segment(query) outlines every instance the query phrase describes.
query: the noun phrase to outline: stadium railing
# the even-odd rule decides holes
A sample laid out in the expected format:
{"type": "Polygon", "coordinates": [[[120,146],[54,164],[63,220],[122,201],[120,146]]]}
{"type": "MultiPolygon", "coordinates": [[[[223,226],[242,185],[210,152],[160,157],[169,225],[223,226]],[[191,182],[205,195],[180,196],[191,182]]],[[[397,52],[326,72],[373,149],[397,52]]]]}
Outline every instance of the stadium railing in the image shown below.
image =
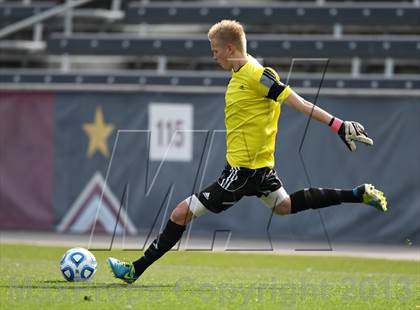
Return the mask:
{"type": "MultiPolygon", "coordinates": [[[[162,75],[153,70],[139,70],[89,73],[85,71],[61,72],[54,71],[19,69],[0,69],[0,86],[4,89],[54,89],[72,91],[134,91],[149,90],[163,92],[210,92],[223,93],[230,77],[226,72],[203,71],[170,71],[162,75]]],[[[405,75],[397,76],[392,79],[387,78],[382,75],[370,75],[353,78],[346,74],[327,74],[321,82],[321,74],[305,74],[293,73],[288,81],[285,76],[285,82],[289,83],[302,94],[316,94],[321,86],[323,94],[352,95],[409,95],[420,96],[420,75],[405,75]]]]}

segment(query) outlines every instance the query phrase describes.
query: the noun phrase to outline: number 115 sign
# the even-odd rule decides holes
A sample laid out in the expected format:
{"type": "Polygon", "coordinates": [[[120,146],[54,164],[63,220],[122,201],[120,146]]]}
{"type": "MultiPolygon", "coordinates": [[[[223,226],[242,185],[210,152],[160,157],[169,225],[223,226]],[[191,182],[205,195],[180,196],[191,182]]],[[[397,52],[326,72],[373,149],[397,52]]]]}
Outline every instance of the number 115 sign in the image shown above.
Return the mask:
{"type": "Polygon", "coordinates": [[[148,111],[149,129],[151,131],[150,152],[150,160],[191,161],[193,148],[192,146],[193,132],[193,108],[192,104],[167,103],[150,103],[148,111]]]}

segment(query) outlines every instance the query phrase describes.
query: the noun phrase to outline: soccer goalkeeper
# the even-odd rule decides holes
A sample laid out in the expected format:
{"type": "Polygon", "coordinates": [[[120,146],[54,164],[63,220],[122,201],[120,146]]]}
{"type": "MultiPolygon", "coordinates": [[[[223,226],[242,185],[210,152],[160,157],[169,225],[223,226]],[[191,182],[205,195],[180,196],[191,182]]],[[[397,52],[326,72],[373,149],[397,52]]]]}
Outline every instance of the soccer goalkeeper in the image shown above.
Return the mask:
{"type": "Polygon", "coordinates": [[[278,121],[281,107],[283,103],[329,126],[332,131],[338,134],[350,151],[356,151],[356,142],[373,146],[373,141],[369,137],[361,124],[351,121],[344,121],[332,115],[301,97],[288,86],[281,82],[278,75],[272,68],[264,67],[254,58],[246,52],[246,36],[240,23],[230,20],[224,20],[210,27],[208,35],[214,60],[224,69],[231,71],[232,77],[227,87],[225,114],[227,152],[226,157],[227,163],[221,175],[215,182],[204,189],[180,202],[172,212],[164,230],[147,249],[142,257],[132,263],[120,261],[114,258],[107,258],[114,276],[128,283],[136,281],[146,269],[174,246],[181,238],[187,224],[195,217],[199,217],[209,212],[219,213],[231,207],[244,196],[256,196],[276,214],[284,215],[297,213],[309,209],[319,209],[343,203],[363,203],[382,211],[387,211],[387,203],[384,194],[369,184],[363,184],[350,190],[318,188],[303,189],[289,195],[284,188],[274,168],[274,155],[278,121]]]}

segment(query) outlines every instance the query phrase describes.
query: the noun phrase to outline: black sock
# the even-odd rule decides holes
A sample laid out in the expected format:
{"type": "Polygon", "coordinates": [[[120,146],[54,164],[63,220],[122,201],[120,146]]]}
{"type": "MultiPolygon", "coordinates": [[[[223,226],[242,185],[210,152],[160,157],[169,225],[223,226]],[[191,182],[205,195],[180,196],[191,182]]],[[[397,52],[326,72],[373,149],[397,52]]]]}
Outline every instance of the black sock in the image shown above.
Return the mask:
{"type": "Polygon", "coordinates": [[[144,253],[144,256],[139,259],[133,263],[135,270],[136,276],[139,276],[152,264],[167,252],[180,240],[185,229],[185,226],[177,224],[173,222],[169,219],[164,230],[152,243],[149,247],[144,253]]]}
{"type": "Polygon", "coordinates": [[[355,195],[352,190],[329,189],[315,188],[310,188],[308,189],[300,190],[290,195],[291,203],[291,212],[292,214],[309,209],[317,209],[331,206],[340,204],[343,202],[362,202],[362,198],[355,195]]]}

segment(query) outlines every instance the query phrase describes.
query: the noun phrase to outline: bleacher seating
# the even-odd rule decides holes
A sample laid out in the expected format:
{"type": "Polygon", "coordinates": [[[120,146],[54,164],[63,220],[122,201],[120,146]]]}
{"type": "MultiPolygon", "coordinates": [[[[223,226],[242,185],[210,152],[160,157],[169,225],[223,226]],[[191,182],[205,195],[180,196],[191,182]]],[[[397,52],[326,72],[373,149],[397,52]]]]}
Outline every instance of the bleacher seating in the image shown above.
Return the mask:
{"type": "MultiPolygon", "coordinates": [[[[420,7],[416,7],[411,4],[370,4],[336,3],[323,6],[315,4],[284,3],[252,4],[220,4],[189,2],[161,2],[157,3],[131,2],[126,7],[126,16],[123,22],[139,24],[191,24],[210,24],[223,18],[235,18],[247,25],[271,26],[280,25],[296,26],[309,25],[328,25],[332,27],[337,24],[362,26],[369,27],[373,25],[420,27],[420,7]]],[[[420,36],[354,35],[316,35],[294,34],[273,34],[257,34],[248,36],[250,52],[261,57],[331,57],[346,58],[350,57],[371,58],[387,58],[420,59],[420,36]]],[[[176,33],[160,34],[147,34],[143,36],[120,33],[118,34],[76,34],[69,36],[54,34],[48,38],[48,52],[55,54],[65,53],[81,55],[87,54],[118,55],[159,55],[193,57],[210,55],[206,34],[180,34],[176,33]]]]}
{"type": "MultiPolygon", "coordinates": [[[[289,58],[304,57],[337,57],[386,58],[390,57],[410,59],[420,59],[420,37],[388,36],[357,36],[335,39],[330,36],[321,35],[315,36],[299,36],[271,35],[248,35],[248,51],[254,55],[261,57],[285,57],[289,58]]],[[[80,34],[69,36],[62,34],[52,34],[48,40],[48,51],[52,54],[59,54],[66,53],[80,55],[156,55],[192,57],[210,56],[209,42],[206,35],[173,36],[157,35],[145,38],[120,34],[116,35],[108,34],[104,35],[80,34]]]]}
{"type": "Polygon", "coordinates": [[[42,12],[48,10],[58,3],[54,1],[38,1],[40,2],[35,2],[28,4],[23,3],[25,2],[10,2],[0,3],[0,25],[6,25],[12,22],[26,18],[42,12]]]}
{"type": "Polygon", "coordinates": [[[314,2],[310,3],[288,2],[275,2],[246,4],[240,3],[234,4],[226,1],[226,3],[208,2],[201,3],[193,2],[161,2],[157,3],[131,2],[127,5],[125,22],[130,23],[140,23],[159,24],[163,23],[174,24],[201,24],[205,23],[212,24],[222,19],[236,19],[246,24],[273,25],[332,25],[336,24],[364,26],[380,25],[415,26],[420,27],[420,8],[408,3],[378,3],[380,4],[337,2],[321,6],[314,2]]]}
{"type": "MultiPolygon", "coordinates": [[[[123,2],[123,8],[110,9],[111,0],[91,3],[73,11],[70,29],[64,27],[66,17],[61,14],[53,17],[53,27],[38,27],[33,36],[37,44],[13,44],[13,39],[22,38],[19,34],[0,40],[0,61],[8,70],[1,70],[1,83],[48,83],[64,85],[70,83],[112,84],[117,85],[137,83],[144,84],[197,86],[202,85],[221,86],[225,83],[226,75],[212,76],[217,66],[212,60],[206,32],[211,24],[224,18],[237,19],[245,25],[248,35],[248,50],[252,55],[265,59],[265,65],[287,69],[294,58],[329,58],[328,74],[323,86],[337,88],[360,88],[383,89],[387,88],[415,90],[419,88],[418,82],[420,74],[420,1],[332,2],[326,0],[305,2],[288,1],[252,2],[218,1],[209,2],[195,1],[129,1],[123,2]],[[111,73],[91,74],[89,69],[100,67],[101,58],[104,67],[109,68],[107,58],[119,57],[117,67],[128,72],[115,75],[111,73]],[[23,73],[15,63],[30,64],[34,67],[51,69],[43,78],[37,70],[23,73]],[[72,73],[74,62],[83,63],[83,71],[72,73]],[[146,68],[155,67],[154,73],[136,70],[143,68],[143,62],[146,68]],[[185,70],[181,75],[170,69],[185,70]],[[92,57],[97,58],[95,64],[91,64],[92,57]],[[20,46],[19,54],[12,51],[20,46]],[[129,68],[136,69],[135,73],[130,72],[129,68]],[[61,22],[61,27],[57,33],[57,27],[61,22]],[[9,59],[15,64],[9,66],[9,59]]],[[[64,1],[29,1],[9,2],[0,2],[1,23],[9,24],[21,19],[46,10],[64,1]]],[[[308,64],[294,67],[297,72],[306,72],[305,76],[294,80],[298,87],[314,87],[322,66],[311,64],[308,59],[308,64]]]]}

